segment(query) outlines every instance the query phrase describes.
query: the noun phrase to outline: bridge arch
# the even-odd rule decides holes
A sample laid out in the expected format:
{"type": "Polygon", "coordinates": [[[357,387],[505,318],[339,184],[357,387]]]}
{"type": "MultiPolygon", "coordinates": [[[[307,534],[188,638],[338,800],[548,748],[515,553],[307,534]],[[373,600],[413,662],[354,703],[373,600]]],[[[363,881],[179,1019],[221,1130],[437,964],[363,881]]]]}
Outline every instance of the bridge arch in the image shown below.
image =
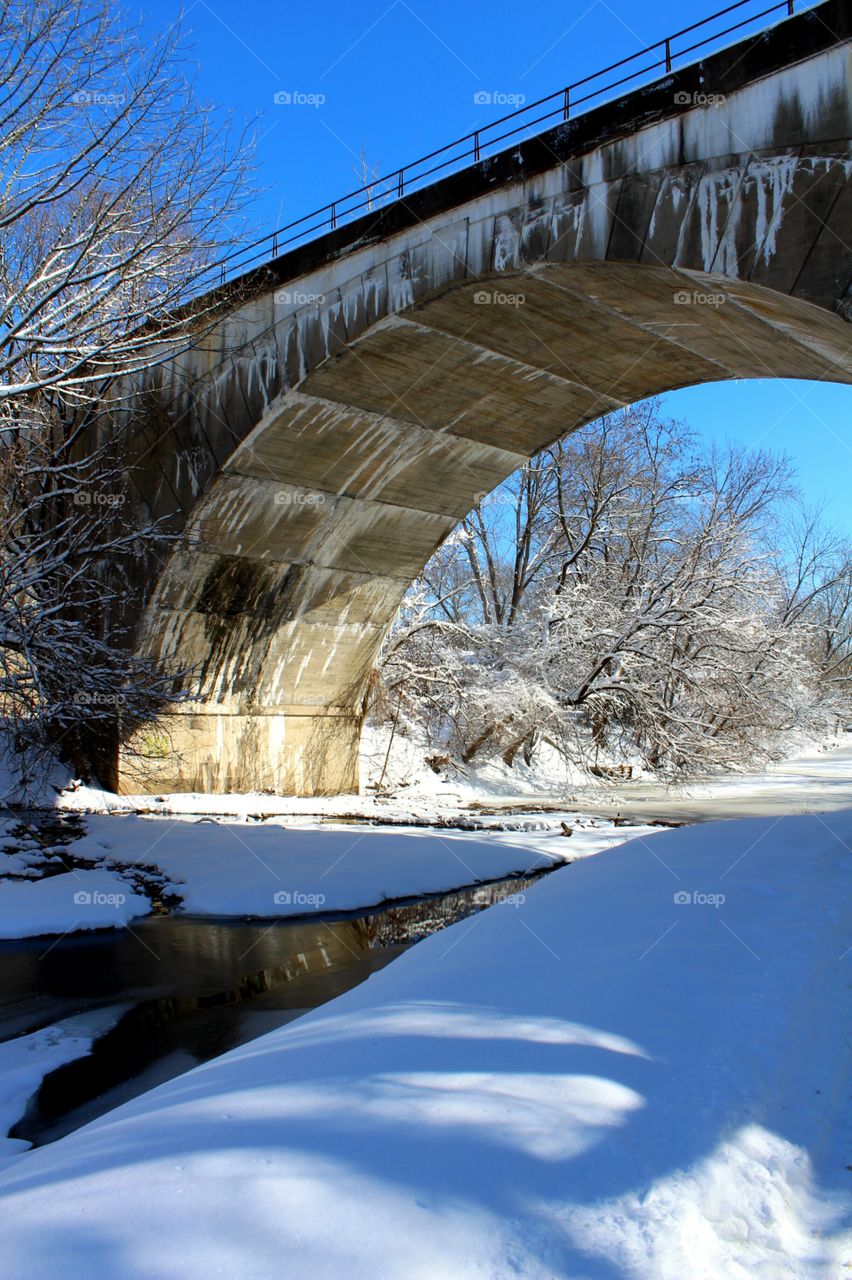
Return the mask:
{"type": "Polygon", "coordinates": [[[463,515],[537,450],[608,411],[666,391],[713,380],[777,376],[852,382],[849,224],[850,162],[849,50],[841,5],[828,2],[837,16],[830,36],[801,17],[781,25],[789,37],[752,40],[528,143],[282,260],[235,292],[215,330],[184,351],[167,354],[141,388],[163,407],[160,426],[130,431],[141,510],[169,517],[180,539],[141,603],[137,644],[165,664],[199,671],[198,698],[168,719],[167,731],[126,745],[120,755],[117,782],[126,788],[222,790],[267,787],[304,794],[356,789],[361,697],[375,656],[408,584],[463,515]],[[684,104],[697,83],[723,100],[712,107],[684,104]],[[793,24],[808,36],[790,42],[793,24]]]}

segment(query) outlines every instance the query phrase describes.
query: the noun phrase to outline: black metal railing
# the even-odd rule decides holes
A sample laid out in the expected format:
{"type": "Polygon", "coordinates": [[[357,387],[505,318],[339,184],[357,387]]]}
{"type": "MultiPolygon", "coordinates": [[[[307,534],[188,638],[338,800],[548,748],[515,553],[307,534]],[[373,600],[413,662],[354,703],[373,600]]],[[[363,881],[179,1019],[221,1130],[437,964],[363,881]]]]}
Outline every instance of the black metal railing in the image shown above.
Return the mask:
{"type": "Polygon", "coordinates": [[[601,104],[606,95],[622,88],[644,77],[673,71],[684,59],[773,14],[793,15],[793,0],[780,0],[760,8],[761,0],[738,0],[725,8],[579,80],[518,109],[336,199],[219,259],[204,270],[200,284],[206,289],[235,278],[326,231],[332,230],[360,215],[405,198],[437,177],[480,162],[510,140],[522,140],[557,124],[601,104]],[[736,13],[738,20],[680,47],[680,42],[736,13]],[[617,72],[623,73],[603,84],[595,83],[617,72]],[[758,9],[740,17],[742,9],[758,9]],[[651,58],[635,69],[631,64],[651,58]]]}

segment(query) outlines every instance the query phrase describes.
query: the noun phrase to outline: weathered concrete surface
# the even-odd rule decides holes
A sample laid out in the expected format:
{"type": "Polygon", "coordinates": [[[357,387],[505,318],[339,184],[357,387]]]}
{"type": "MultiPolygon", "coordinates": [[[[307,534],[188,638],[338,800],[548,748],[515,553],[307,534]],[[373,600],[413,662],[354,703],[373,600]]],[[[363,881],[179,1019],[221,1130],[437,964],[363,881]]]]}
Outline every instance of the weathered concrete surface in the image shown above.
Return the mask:
{"type": "Polygon", "coordinates": [[[852,382],[850,183],[849,6],[833,1],[638,93],[540,137],[292,254],[251,279],[212,335],[153,369],[145,386],[160,407],[158,420],[134,422],[128,460],[136,463],[140,511],[168,517],[182,538],[143,600],[139,646],[175,669],[193,666],[199,678],[196,701],[121,752],[118,784],[125,789],[219,790],[267,787],[302,793],[356,789],[360,703],[374,658],[406,588],[461,516],[536,450],[609,410],[666,390],[717,379],[777,376],[852,382]],[[698,92],[726,96],[722,105],[694,107],[677,98],[698,92]]]}

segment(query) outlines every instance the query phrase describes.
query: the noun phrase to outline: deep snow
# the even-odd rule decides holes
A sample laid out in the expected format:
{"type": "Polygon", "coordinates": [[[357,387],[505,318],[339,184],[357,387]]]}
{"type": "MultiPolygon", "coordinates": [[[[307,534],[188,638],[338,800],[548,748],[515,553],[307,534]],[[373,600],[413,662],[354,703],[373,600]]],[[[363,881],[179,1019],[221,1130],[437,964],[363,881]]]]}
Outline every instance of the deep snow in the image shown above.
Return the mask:
{"type": "Polygon", "coordinates": [[[25,1154],[0,1176],[0,1274],[10,1280],[88,1280],[92,1274],[116,1280],[273,1280],[319,1276],[355,1280],[555,1280],[837,1280],[851,1263],[848,1122],[852,866],[852,813],[707,824],[641,838],[559,871],[530,890],[521,906],[499,906],[430,937],[363,985],[302,1019],[184,1075],[46,1148],[25,1154]]]}
{"type": "Polygon", "coordinates": [[[136,916],[148,913],[150,906],[148,899],[137,892],[120,876],[112,872],[99,870],[76,870],[33,881],[0,881],[0,940],[124,926],[136,916]]]}
{"type": "Polygon", "coordinates": [[[582,858],[625,840],[625,830],[608,824],[577,826],[569,839],[558,830],[492,833],[473,839],[449,832],[378,830],[362,827],[339,830],[296,829],[276,824],[264,825],[119,816],[86,818],[86,834],[67,848],[76,858],[107,863],[112,870],[77,870],[38,881],[0,882],[0,937],[22,937],[92,928],[119,927],[149,910],[149,903],[124,879],[142,866],[165,876],[165,889],[179,894],[182,910],[205,915],[278,917],[360,909],[395,899],[442,892],[480,882],[547,869],[568,859],[582,858]]]}

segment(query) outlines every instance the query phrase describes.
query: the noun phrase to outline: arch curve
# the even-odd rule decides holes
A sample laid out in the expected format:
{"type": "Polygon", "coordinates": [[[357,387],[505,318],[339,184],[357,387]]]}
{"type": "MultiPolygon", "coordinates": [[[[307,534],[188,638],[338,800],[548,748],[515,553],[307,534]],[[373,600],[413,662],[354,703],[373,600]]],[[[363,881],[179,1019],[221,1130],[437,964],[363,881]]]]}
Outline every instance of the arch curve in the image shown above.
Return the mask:
{"type": "MultiPolygon", "coordinates": [[[[620,103],[618,136],[580,139],[575,155],[556,150],[551,168],[488,186],[487,161],[435,215],[378,240],[355,228],[350,243],[312,247],[313,259],[275,265],[274,279],[228,309],[213,335],[160,363],[144,383],[167,408],[169,428],[155,446],[139,432],[144,512],[168,515],[180,538],[141,609],[137,644],[160,661],[200,671],[199,697],[169,720],[170,749],[144,758],[144,783],[160,789],[230,790],[269,786],[302,794],[357,789],[358,710],[366,678],[406,588],[462,516],[536,451],[608,411],[684,386],[730,378],[783,377],[852,382],[848,313],[852,255],[837,230],[852,201],[849,106],[845,80],[848,48],[841,43],[743,80],[718,108],[671,108],[649,122],[646,91],[620,103]]],[[[139,789],[139,760],[133,743],[119,759],[119,785],[139,789]]]]}

